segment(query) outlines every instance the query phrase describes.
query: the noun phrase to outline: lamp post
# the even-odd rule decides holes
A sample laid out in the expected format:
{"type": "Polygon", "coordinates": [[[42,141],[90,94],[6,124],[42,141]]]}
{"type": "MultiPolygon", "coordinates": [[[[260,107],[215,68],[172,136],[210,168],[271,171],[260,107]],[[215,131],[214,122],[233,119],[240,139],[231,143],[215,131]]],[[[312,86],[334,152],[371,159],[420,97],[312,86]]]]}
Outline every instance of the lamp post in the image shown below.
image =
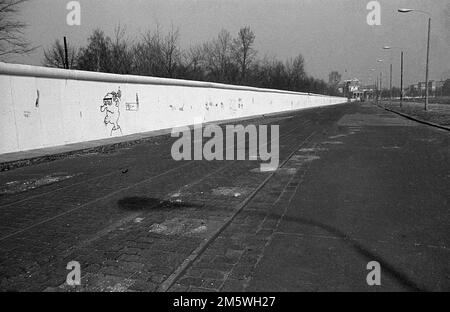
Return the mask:
{"type": "Polygon", "coordinates": [[[431,24],[431,14],[428,12],[420,10],[412,9],[400,8],[402,9],[398,9],[399,14],[400,13],[404,13],[415,12],[422,13],[428,15],[428,27],[427,48],[426,69],[426,81],[425,100],[425,104],[424,109],[427,110],[429,93],[429,60],[430,44],[431,24]]]}
{"type": "MultiPolygon", "coordinates": [[[[398,47],[386,46],[384,46],[383,49],[386,50],[397,49],[401,50],[401,61],[400,80],[400,108],[402,108],[403,98],[403,75],[404,69],[403,71],[404,65],[403,64],[404,57],[404,53],[402,49],[398,47]]],[[[392,80],[392,63],[391,65],[391,82],[392,80]]],[[[391,90],[391,95],[392,93],[392,88],[391,90]]]]}
{"type": "MultiPolygon", "coordinates": [[[[372,98],[376,97],[377,105],[378,103],[378,76],[376,76],[376,83],[374,80],[374,89],[375,87],[373,94],[372,93],[372,98]]],[[[374,68],[373,68],[369,70],[373,73],[375,73],[376,69],[374,68]]]]}
{"type": "MultiPolygon", "coordinates": [[[[380,69],[380,73],[379,88],[379,99],[382,100],[382,69],[380,69]]],[[[379,63],[382,63],[383,61],[384,60],[380,59],[376,61],[379,63]]]]}

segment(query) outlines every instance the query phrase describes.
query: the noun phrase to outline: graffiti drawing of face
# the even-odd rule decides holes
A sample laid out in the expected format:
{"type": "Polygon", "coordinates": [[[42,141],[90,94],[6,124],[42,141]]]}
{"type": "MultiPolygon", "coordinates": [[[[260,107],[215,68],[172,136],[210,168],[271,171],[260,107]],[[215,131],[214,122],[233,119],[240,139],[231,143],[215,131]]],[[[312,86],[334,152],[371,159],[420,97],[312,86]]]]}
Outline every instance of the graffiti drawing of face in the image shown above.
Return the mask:
{"type": "Polygon", "coordinates": [[[113,125],[111,132],[111,137],[113,134],[113,132],[119,130],[121,134],[123,133],[119,124],[120,112],[120,107],[121,93],[120,88],[118,92],[114,92],[107,93],[103,100],[103,104],[100,108],[100,112],[105,112],[104,124],[106,125],[110,124],[113,125]]]}

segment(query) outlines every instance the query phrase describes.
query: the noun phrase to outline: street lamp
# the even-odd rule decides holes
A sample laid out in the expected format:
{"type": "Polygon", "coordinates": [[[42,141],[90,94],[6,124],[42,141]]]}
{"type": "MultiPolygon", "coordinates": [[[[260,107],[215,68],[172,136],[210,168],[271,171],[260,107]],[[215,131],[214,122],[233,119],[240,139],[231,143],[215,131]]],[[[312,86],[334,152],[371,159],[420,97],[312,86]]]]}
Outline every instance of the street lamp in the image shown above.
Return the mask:
{"type": "MultiPolygon", "coordinates": [[[[372,98],[373,100],[376,95],[377,95],[378,83],[378,77],[377,77],[375,82],[371,77],[370,80],[375,84],[371,87],[374,87],[374,89],[372,89],[372,98]]],[[[375,73],[376,70],[377,69],[373,68],[368,70],[372,72],[373,73],[375,73]]]]}
{"type": "MultiPolygon", "coordinates": [[[[401,76],[400,87],[400,92],[401,90],[400,97],[400,108],[402,108],[403,96],[403,61],[404,53],[402,49],[398,47],[386,46],[384,46],[383,49],[386,50],[397,49],[401,50],[401,73],[400,78],[401,76]]],[[[391,63],[390,69],[390,73],[391,95],[391,99],[392,97],[392,65],[391,63]]]]}
{"type": "MultiPolygon", "coordinates": [[[[379,98],[381,101],[382,97],[382,69],[380,69],[380,75],[379,90],[380,90],[379,93],[379,98]]],[[[383,61],[384,60],[380,59],[376,61],[379,63],[382,63],[383,61]]]]}
{"type": "Polygon", "coordinates": [[[429,89],[428,81],[429,77],[429,61],[430,43],[431,23],[431,14],[428,12],[420,10],[412,9],[402,8],[397,10],[400,13],[404,13],[417,12],[422,13],[428,15],[429,19],[428,20],[428,28],[427,49],[426,70],[426,90],[425,101],[425,105],[424,109],[427,110],[428,103],[429,89]]]}

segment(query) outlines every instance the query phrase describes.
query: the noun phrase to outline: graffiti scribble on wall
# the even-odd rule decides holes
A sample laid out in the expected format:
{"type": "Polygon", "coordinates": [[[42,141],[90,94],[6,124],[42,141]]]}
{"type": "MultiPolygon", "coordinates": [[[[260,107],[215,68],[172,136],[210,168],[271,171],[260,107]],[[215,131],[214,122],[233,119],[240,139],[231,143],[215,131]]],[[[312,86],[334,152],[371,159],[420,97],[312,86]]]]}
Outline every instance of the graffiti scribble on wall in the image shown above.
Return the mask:
{"type": "Polygon", "coordinates": [[[136,93],[136,102],[127,102],[126,105],[126,110],[129,111],[139,111],[139,100],[138,93],[136,93]]]}
{"type": "Polygon", "coordinates": [[[121,91],[119,87],[118,92],[113,91],[106,94],[103,100],[103,104],[100,108],[100,111],[105,113],[104,123],[106,127],[109,124],[113,125],[110,136],[112,136],[114,132],[119,131],[121,135],[123,133],[119,124],[120,112],[121,91]]]}
{"type": "Polygon", "coordinates": [[[243,109],[244,107],[244,105],[241,98],[239,98],[238,101],[238,107],[239,109],[243,109]]]}
{"type": "Polygon", "coordinates": [[[172,111],[176,111],[176,110],[180,111],[184,111],[185,103],[183,103],[183,106],[177,107],[171,104],[170,103],[169,107],[172,111]]]}
{"type": "Polygon", "coordinates": [[[38,89],[37,92],[37,97],[35,101],[35,107],[38,108],[39,106],[39,102],[40,94],[38,89]]]}

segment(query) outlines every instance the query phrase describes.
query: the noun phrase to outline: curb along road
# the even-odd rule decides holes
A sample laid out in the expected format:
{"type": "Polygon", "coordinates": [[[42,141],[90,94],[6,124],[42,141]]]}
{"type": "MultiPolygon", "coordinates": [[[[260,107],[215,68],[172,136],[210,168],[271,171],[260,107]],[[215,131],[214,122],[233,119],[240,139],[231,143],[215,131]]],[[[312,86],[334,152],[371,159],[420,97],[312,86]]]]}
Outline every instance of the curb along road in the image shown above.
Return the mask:
{"type": "Polygon", "coordinates": [[[422,120],[403,113],[385,107],[381,105],[375,104],[377,106],[385,110],[396,114],[413,121],[430,126],[442,129],[443,130],[450,131],[450,127],[448,127],[437,124],[427,121],[422,120]]]}

